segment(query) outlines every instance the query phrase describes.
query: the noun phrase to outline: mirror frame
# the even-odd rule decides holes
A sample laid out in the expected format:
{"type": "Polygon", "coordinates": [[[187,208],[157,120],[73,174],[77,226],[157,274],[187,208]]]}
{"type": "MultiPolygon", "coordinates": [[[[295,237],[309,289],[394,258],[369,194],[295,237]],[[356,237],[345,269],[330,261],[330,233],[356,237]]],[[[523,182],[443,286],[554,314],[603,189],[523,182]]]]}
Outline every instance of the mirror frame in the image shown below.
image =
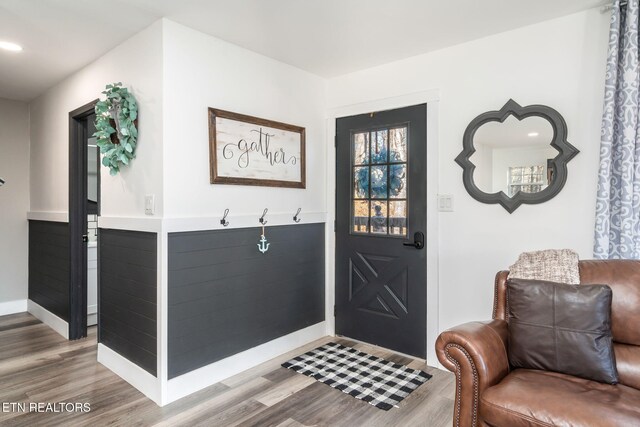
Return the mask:
{"type": "Polygon", "coordinates": [[[465,131],[463,139],[463,150],[454,160],[463,168],[463,183],[468,193],[479,202],[487,204],[499,204],[511,214],[522,204],[537,204],[546,202],[557,195],[565,184],[568,174],[567,163],[580,152],[567,141],[567,126],[565,120],[556,110],[544,105],[531,105],[523,107],[511,98],[499,111],[489,111],[481,114],[471,121],[465,131]],[[476,132],[481,126],[489,122],[496,121],[502,123],[511,115],[521,121],[528,117],[537,116],[549,121],[553,129],[553,137],[550,145],[558,151],[558,155],[550,162],[556,173],[553,182],[545,189],[536,193],[530,193],[518,192],[511,198],[502,191],[494,193],[487,193],[478,188],[473,179],[473,174],[476,166],[469,160],[476,150],[473,144],[473,139],[476,132]]]}

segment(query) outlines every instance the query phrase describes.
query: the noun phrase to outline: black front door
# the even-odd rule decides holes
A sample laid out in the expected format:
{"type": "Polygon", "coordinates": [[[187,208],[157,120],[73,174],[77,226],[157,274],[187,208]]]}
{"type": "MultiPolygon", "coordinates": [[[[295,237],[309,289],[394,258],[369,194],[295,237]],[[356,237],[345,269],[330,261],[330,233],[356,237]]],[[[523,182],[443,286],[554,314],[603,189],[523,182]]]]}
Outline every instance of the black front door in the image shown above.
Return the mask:
{"type": "Polygon", "coordinates": [[[426,359],[426,252],[425,248],[426,214],[426,104],[398,109],[337,119],[336,126],[337,163],[336,192],[336,334],[352,338],[426,359]]]}

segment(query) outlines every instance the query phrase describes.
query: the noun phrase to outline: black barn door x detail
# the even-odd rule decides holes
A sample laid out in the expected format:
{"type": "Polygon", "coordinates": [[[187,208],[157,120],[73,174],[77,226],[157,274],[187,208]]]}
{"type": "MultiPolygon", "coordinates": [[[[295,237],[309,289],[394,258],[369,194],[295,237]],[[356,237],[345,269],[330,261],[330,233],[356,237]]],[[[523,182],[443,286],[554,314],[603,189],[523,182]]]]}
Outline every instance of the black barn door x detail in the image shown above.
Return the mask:
{"type": "Polygon", "coordinates": [[[426,358],[426,257],[425,242],[426,216],[426,104],[404,108],[337,119],[336,125],[336,333],[345,336],[422,358],[426,358]]]}

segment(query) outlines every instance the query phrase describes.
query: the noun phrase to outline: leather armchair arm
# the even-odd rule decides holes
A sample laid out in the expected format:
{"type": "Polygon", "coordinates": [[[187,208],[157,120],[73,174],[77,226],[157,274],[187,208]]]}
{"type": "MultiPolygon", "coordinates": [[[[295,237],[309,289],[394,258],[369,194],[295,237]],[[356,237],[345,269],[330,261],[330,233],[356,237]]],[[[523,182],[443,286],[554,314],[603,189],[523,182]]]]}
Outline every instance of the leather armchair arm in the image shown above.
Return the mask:
{"type": "Polygon", "coordinates": [[[479,424],[478,417],[478,405],[480,396],[485,389],[494,385],[501,381],[509,373],[509,365],[507,353],[507,344],[508,334],[506,321],[499,319],[485,322],[470,322],[442,332],[436,341],[436,350],[439,361],[448,369],[456,374],[456,392],[453,425],[457,427],[475,427],[479,424]]]}

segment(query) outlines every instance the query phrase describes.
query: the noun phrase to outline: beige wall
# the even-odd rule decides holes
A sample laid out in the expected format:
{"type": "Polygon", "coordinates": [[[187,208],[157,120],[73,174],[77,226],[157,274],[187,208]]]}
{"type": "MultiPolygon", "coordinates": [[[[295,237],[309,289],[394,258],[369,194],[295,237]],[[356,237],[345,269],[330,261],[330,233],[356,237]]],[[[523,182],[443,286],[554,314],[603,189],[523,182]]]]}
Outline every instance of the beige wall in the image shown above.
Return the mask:
{"type": "Polygon", "coordinates": [[[0,99],[0,175],[6,182],[0,189],[0,315],[26,310],[28,283],[27,261],[28,257],[28,232],[27,213],[29,205],[29,113],[27,104],[19,102],[0,99]]]}

